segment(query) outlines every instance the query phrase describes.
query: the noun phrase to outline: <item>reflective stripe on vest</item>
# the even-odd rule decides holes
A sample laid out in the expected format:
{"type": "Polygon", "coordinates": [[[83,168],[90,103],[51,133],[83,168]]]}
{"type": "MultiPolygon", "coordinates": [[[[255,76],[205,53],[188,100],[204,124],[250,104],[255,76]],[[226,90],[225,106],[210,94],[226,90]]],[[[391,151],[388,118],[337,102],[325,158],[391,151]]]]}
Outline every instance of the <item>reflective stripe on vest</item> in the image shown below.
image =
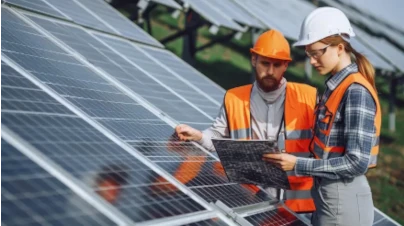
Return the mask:
{"type": "MultiPolygon", "coordinates": [[[[323,130],[316,125],[314,128],[316,134],[310,147],[310,148],[317,159],[328,159],[343,156],[345,153],[345,146],[329,146],[328,142],[329,140],[331,131],[339,105],[346,91],[351,84],[357,83],[365,87],[370,93],[376,104],[376,113],[374,121],[374,125],[376,129],[372,143],[372,147],[370,151],[370,160],[368,165],[369,169],[375,167],[377,163],[377,156],[379,152],[379,145],[381,122],[381,113],[380,104],[376,92],[370,83],[359,73],[355,73],[350,75],[341,82],[332,93],[325,104],[326,116],[321,122],[327,124],[326,128],[323,130]]],[[[317,114],[319,114],[318,110],[317,114]]]]}
{"type": "Polygon", "coordinates": [[[239,139],[246,140],[251,138],[252,137],[252,133],[251,128],[244,128],[246,129],[232,130],[230,132],[230,137],[231,137],[235,139],[239,139]]]}
{"type": "MultiPolygon", "coordinates": [[[[291,154],[300,157],[308,157],[312,154],[309,151],[309,146],[312,135],[311,128],[312,129],[314,109],[316,101],[316,89],[307,85],[287,82],[286,91],[284,119],[282,123],[282,130],[278,137],[278,144],[279,148],[284,149],[291,154]]],[[[228,123],[229,133],[232,139],[252,139],[252,135],[250,109],[250,100],[252,85],[246,85],[229,90],[226,94],[224,104],[228,123]]],[[[285,192],[286,199],[285,204],[291,209],[296,212],[310,212],[315,210],[315,206],[310,194],[310,190],[313,184],[312,177],[296,177],[293,170],[286,172],[292,189],[285,192]]]]}
{"type": "Polygon", "coordinates": [[[312,130],[310,129],[306,129],[304,130],[300,130],[288,131],[287,134],[288,139],[292,140],[307,139],[311,139],[312,137],[312,130]]]}

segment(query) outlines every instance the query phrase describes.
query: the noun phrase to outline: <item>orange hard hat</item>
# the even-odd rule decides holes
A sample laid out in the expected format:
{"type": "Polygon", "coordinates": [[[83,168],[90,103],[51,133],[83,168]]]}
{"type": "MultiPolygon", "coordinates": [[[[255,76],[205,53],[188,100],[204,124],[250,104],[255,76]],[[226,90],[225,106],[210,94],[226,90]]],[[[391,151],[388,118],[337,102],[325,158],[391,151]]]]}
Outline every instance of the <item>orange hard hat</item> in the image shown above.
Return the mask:
{"type": "Polygon", "coordinates": [[[268,30],[259,36],[253,48],[249,49],[251,53],[255,53],[259,55],[271,58],[290,61],[292,60],[290,56],[290,47],[288,42],[282,34],[282,33],[276,30],[268,30]]]}

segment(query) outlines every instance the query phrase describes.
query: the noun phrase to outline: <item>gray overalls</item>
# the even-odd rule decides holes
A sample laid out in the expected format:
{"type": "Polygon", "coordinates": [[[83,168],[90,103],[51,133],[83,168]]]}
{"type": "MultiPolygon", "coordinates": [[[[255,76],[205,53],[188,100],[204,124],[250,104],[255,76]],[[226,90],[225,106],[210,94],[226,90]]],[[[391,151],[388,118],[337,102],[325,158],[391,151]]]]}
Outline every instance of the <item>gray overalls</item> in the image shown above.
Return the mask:
{"type": "Polygon", "coordinates": [[[374,210],[371,191],[365,175],[361,175],[352,179],[337,180],[333,180],[325,178],[315,177],[313,187],[311,191],[315,203],[316,209],[313,215],[312,220],[313,226],[327,226],[331,225],[346,226],[369,226],[373,224],[374,214],[374,210]]]}

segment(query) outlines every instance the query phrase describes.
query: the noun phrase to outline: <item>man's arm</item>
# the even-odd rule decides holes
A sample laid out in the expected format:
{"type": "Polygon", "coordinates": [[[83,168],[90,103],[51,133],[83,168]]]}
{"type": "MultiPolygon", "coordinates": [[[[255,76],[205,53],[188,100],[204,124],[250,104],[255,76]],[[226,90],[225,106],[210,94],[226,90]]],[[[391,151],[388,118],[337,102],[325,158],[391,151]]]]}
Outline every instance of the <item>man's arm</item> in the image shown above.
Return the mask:
{"type": "Polygon", "coordinates": [[[210,128],[207,129],[202,132],[202,138],[199,140],[195,142],[197,142],[205,148],[210,151],[215,151],[215,149],[211,140],[213,138],[220,138],[229,137],[229,132],[227,122],[226,111],[225,113],[224,105],[221,106],[221,107],[218,115],[210,128]]]}

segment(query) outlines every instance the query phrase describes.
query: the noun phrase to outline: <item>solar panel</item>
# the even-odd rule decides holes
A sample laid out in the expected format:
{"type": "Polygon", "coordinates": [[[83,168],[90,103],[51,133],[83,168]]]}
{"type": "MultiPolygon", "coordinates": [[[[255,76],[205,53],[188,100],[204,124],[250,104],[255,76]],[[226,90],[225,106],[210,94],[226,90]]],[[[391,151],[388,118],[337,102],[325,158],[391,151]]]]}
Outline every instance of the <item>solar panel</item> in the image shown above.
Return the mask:
{"type": "Polygon", "coordinates": [[[182,8],[182,6],[178,4],[178,3],[173,0],[149,0],[149,1],[164,5],[165,5],[172,8],[181,10],[182,8]]]}
{"type": "MultiPolygon", "coordinates": [[[[295,25],[289,20],[293,16],[284,16],[287,15],[292,15],[287,13],[286,13],[284,8],[280,6],[275,8],[271,6],[271,2],[264,0],[246,0],[248,1],[240,0],[234,0],[251,14],[255,16],[261,20],[267,27],[272,29],[276,29],[282,32],[284,36],[290,39],[296,39],[297,35],[298,29],[291,29],[294,27],[300,25],[295,25]],[[280,19],[278,17],[281,15],[280,19]]],[[[284,5],[283,1],[277,1],[274,5],[284,5]]],[[[297,16],[294,13],[293,17],[297,16]]]]}
{"type": "Polygon", "coordinates": [[[224,98],[225,90],[221,87],[208,78],[192,67],[186,63],[180,58],[174,54],[168,51],[164,50],[159,50],[155,48],[150,48],[142,47],[148,55],[152,56],[156,60],[165,65],[171,70],[180,75],[185,80],[189,83],[203,91],[218,103],[222,103],[224,98]]]}
{"type": "MultiPolygon", "coordinates": [[[[173,117],[178,121],[192,124],[195,128],[204,129],[211,125],[211,123],[217,115],[219,104],[213,100],[201,90],[195,87],[193,88],[188,85],[186,81],[183,80],[181,76],[176,75],[170,72],[168,68],[163,65],[156,63],[153,58],[146,55],[149,51],[150,48],[139,48],[141,45],[134,45],[128,42],[123,41],[101,36],[96,36],[99,38],[109,46],[111,47],[135,64],[139,65],[143,69],[166,87],[174,92],[189,103],[199,109],[205,117],[200,114],[190,114],[185,108],[180,110],[184,113],[180,118],[173,117]],[[203,121],[199,121],[198,123],[193,123],[199,118],[203,118],[203,121]],[[192,115],[192,120],[184,120],[191,115],[192,115]],[[205,123],[200,125],[199,123],[205,123]]],[[[169,115],[169,109],[173,109],[171,104],[166,111],[169,115]]],[[[158,103],[161,105],[155,104],[157,106],[164,106],[164,103],[158,103]]],[[[150,89],[146,92],[150,93],[150,89]]],[[[167,53],[167,50],[162,51],[167,53]]]]}
{"type": "Polygon", "coordinates": [[[54,8],[45,1],[43,0],[6,0],[7,3],[21,7],[28,10],[31,10],[46,14],[64,19],[69,20],[71,19],[65,15],[64,16],[61,12],[54,8]]]}
{"type": "Polygon", "coordinates": [[[162,47],[164,46],[161,44],[142,29],[136,25],[113,8],[104,1],[102,0],[80,0],[79,2],[83,5],[88,9],[95,13],[99,18],[107,23],[115,30],[121,35],[128,38],[155,46],[162,47]]]}
{"type": "MultiPolygon", "coordinates": [[[[47,94],[35,86],[13,69],[3,64],[2,69],[2,93],[2,123],[35,147],[42,153],[72,175],[90,187],[93,192],[108,200],[109,196],[102,196],[111,189],[97,185],[101,179],[112,177],[119,182],[119,196],[111,203],[118,209],[135,221],[144,221],[153,219],[190,213],[204,210],[204,208],[182,192],[177,189],[175,193],[170,193],[166,190],[175,186],[167,182],[161,183],[156,179],[161,177],[129,153],[122,149],[80,118],[71,112],[47,94]],[[31,101],[35,108],[31,109],[27,107],[31,101]],[[60,109],[57,111],[48,111],[48,109],[60,109]]],[[[46,192],[53,192],[51,189],[46,192]]]]}
{"type": "Polygon", "coordinates": [[[384,39],[375,37],[370,35],[359,28],[353,25],[354,32],[355,32],[357,36],[356,37],[365,43],[369,46],[369,49],[376,51],[393,65],[401,71],[404,71],[404,65],[401,63],[404,62],[404,52],[401,51],[384,39]]]}
{"type": "MultiPolygon", "coordinates": [[[[46,20],[33,17],[29,17],[34,21],[41,26],[67,44],[76,51],[85,57],[96,66],[104,70],[134,91],[141,95],[151,103],[156,105],[168,115],[181,123],[188,123],[205,128],[211,123],[212,119],[202,113],[183,101],[179,96],[172,93],[164,87],[158,84],[158,81],[162,81],[162,75],[170,73],[157,65],[150,65],[150,60],[143,54],[133,46],[122,41],[114,40],[113,45],[121,45],[128,54],[137,55],[132,60],[143,66],[141,67],[156,77],[154,80],[136,67],[128,62],[120,56],[113,52],[82,29],[56,23],[46,20]],[[183,106],[180,110],[172,107],[180,104],[183,106]]],[[[203,101],[203,97],[199,95],[201,106],[209,105],[208,101],[203,101]]],[[[103,37],[104,40],[112,40],[103,37]]],[[[188,87],[183,86],[185,90],[188,87]]],[[[173,83],[172,80],[167,82],[173,83]]]]}
{"type": "Polygon", "coordinates": [[[388,3],[392,4],[384,4],[383,2],[375,1],[370,2],[362,0],[363,1],[343,0],[338,0],[341,2],[359,9],[367,14],[377,18],[377,19],[382,21],[394,27],[399,31],[404,32],[404,25],[399,22],[404,19],[400,9],[404,7],[403,1],[399,0],[392,0],[388,3]]]}
{"type": "Polygon", "coordinates": [[[57,0],[45,0],[49,3],[63,13],[71,18],[76,23],[83,25],[106,32],[112,33],[116,32],[110,27],[106,25],[101,21],[97,18],[92,15],[82,7],[79,5],[73,0],[67,0],[63,1],[57,0]]]}
{"type": "MultiPolygon", "coordinates": [[[[350,42],[355,50],[367,57],[372,64],[377,68],[392,71],[394,71],[394,67],[389,64],[378,55],[377,55],[373,52],[360,41],[357,38],[353,37],[350,42]]],[[[356,30],[353,31],[356,32],[356,30]]]]}
{"type": "MultiPolygon", "coordinates": [[[[135,143],[149,142],[162,143],[172,134],[173,128],[144,109],[136,102],[115,88],[100,77],[94,74],[90,69],[56,46],[36,31],[32,30],[21,39],[15,37],[20,37],[20,33],[19,29],[14,29],[20,26],[28,26],[7,11],[4,11],[3,16],[3,47],[3,52],[9,57],[23,67],[43,83],[47,85],[60,95],[83,111],[106,128],[122,139],[128,142],[132,141],[135,143]],[[15,43],[9,44],[12,39],[15,43]],[[30,54],[24,54],[24,52],[30,52],[30,54]]],[[[239,185],[232,185],[243,195],[238,197],[237,204],[247,204],[255,202],[261,202],[264,200],[257,197],[251,192],[239,185]],[[249,198],[244,201],[244,197],[249,198]]],[[[215,194],[216,199],[224,199],[228,198],[227,184],[216,183],[215,186],[221,187],[222,192],[215,194]]],[[[206,153],[192,146],[194,148],[186,152],[188,156],[193,150],[206,157],[206,153]]],[[[196,190],[202,193],[210,187],[198,186],[196,190]]],[[[215,176],[215,181],[223,181],[224,175],[215,176]]],[[[209,178],[209,174],[204,174],[202,170],[199,178],[209,178]]],[[[167,165],[174,164],[182,164],[182,162],[168,162],[167,165]]],[[[158,162],[162,167],[166,167],[165,162],[158,162]]],[[[204,179],[200,179],[201,183],[209,184],[204,179]]],[[[166,185],[166,181],[162,180],[163,185],[166,185]]],[[[150,143],[148,148],[153,149],[150,143]]],[[[167,185],[169,190],[173,187],[167,185]]],[[[66,136],[62,132],[61,137],[66,136]]],[[[170,151],[166,149],[166,154],[170,151]]],[[[157,182],[161,178],[156,178],[157,182]]],[[[64,131],[59,129],[57,131],[64,131]]]]}
{"type": "Polygon", "coordinates": [[[213,5],[212,2],[206,1],[198,1],[186,0],[182,0],[184,3],[188,5],[195,11],[203,17],[208,21],[213,24],[220,27],[222,26],[236,31],[243,31],[243,28],[224,13],[220,12],[220,10],[213,5]]]}
{"type": "Polygon", "coordinates": [[[257,19],[242,8],[242,7],[232,0],[223,0],[219,1],[216,1],[214,4],[218,7],[216,8],[224,9],[226,13],[226,15],[230,17],[231,19],[247,26],[262,29],[266,29],[266,26],[257,19]]]}

